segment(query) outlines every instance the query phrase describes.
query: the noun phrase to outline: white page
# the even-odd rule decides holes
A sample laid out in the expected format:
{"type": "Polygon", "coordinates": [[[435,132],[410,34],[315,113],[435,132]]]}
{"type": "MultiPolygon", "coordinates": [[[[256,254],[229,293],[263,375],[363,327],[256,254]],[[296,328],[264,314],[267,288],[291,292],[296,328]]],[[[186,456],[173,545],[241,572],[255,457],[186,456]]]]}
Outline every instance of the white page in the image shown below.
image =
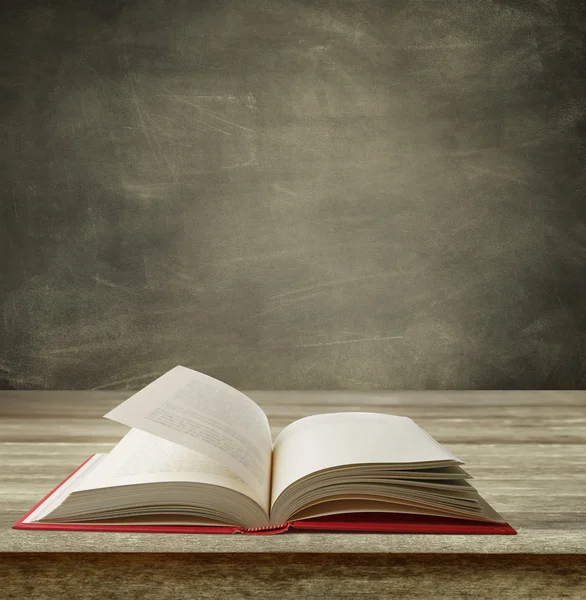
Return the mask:
{"type": "Polygon", "coordinates": [[[234,472],[262,499],[264,504],[268,503],[270,488],[270,474],[272,441],[268,420],[261,408],[249,398],[232,387],[206,375],[184,367],[178,366],[163,375],[104,416],[204,454],[234,472]]]}
{"type": "Polygon", "coordinates": [[[463,462],[440,445],[409,418],[376,413],[349,412],[316,415],[299,419],[282,430],[275,441],[273,455],[273,473],[271,499],[272,504],[285,489],[295,481],[313,472],[332,467],[363,463],[394,463],[401,464],[443,461],[463,462]]]}
{"type": "Polygon", "coordinates": [[[109,454],[104,456],[97,467],[75,487],[74,491],[89,490],[108,487],[146,483],[178,481],[193,482],[222,486],[242,493],[254,499],[268,512],[268,507],[264,497],[258,497],[245,481],[216,461],[201,453],[140,430],[132,428],[109,454]]]}
{"type": "Polygon", "coordinates": [[[35,522],[45,517],[58,507],[85,477],[89,477],[91,473],[107,455],[105,454],[95,454],[82,466],[64,482],[43,502],[27,517],[24,520],[25,523],[35,522]]]}

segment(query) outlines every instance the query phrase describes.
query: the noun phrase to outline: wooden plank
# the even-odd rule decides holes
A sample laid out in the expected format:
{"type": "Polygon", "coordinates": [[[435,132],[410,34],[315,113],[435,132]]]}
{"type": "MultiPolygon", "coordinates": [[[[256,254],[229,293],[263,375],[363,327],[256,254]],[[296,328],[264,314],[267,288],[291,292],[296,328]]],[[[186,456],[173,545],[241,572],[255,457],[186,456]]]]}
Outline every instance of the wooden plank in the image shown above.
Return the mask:
{"type": "MultiPolygon", "coordinates": [[[[530,419],[536,426],[529,427],[525,419],[440,419],[420,417],[410,411],[405,415],[410,417],[440,442],[449,446],[459,443],[471,443],[496,444],[500,443],[535,444],[541,443],[568,444],[582,443],[586,426],[578,419],[560,419],[534,416],[530,419]],[[547,429],[547,437],[543,434],[547,429]]],[[[83,419],[61,417],[57,418],[29,419],[3,418],[0,433],[0,442],[23,442],[34,443],[39,439],[38,432],[42,430],[43,440],[56,443],[65,442],[75,443],[94,442],[101,443],[116,442],[129,430],[125,426],[101,418],[83,419]]],[[[293,421],[271,419],[271,430],[274,440],[281,429],[293,421]]]]}
{"type": "Polygon", "coordinates": [[[586,557],[580,556],[416,555],[291,554],[287,555],[264,554],[244,555],[240,554],[200,555],[196,561],[189,554],[82,554],[69,552],[49,555],[27,554],[8,555],[0,563],[0,584],[3,600],[20,600],[26,591],[26,597],[75,598],[86,600],[102,600],[106,598],[151,598],[156,590],[157,596],[179,600],[223,600],[227,598],[248,598],[313,599],[333,598],[346,599],[365,598],[459,600],[496,598],[500,600],[551,599],[583,600],[586,583],[586,557]]]}
{"type": "MultiPolygon", "coordinates": [[[[586,427],[586,392],[380,392],[364,393],[320,391],[316,392],[259,391],[249,393],[263,408],[268,415],[274,438],[284,426],[309,414],[350,410],[356,410],[409,416],[441,442],[447,444],[470,442],[487,443],[509,442],[522,443],[582,443],[586,427]]],[[[128,430],[119,424],[100,417],[129,396],[130,392],[21,392],[0,392],[0,442],[36,441],[38,428],[42,429],[45,441],[100,442],[117,441],[128,430]]]]}
{"type": "MultiPolygon", "coordinates": [[[[374,391],[370,392],[356,391],[295,391],[283,390],[273,391],[244,391],[264,409],[275,412],[280,408],[285,411],[293,409],[296,414],[314,413],[316,408],[329,408],[348,410],[345,406],[376,406],[386,408],[405,406],[411,408],[424,407],[445,410],[452,408],[469,411],[484,410],[489,407],[494,407],[501,411],[514,413],[517,407],[527,407],[531,410],[539,406],[549,413],[568,407],[586,409],[586,391],[435,391],[374,391]]],[[[132,391],[20,391],[0,390],[0,417],[14,416],[27,418],[33,408],[37,416],[58,416],[65,414],[87,418],[100,416],[132,395],[132,391]]]]}

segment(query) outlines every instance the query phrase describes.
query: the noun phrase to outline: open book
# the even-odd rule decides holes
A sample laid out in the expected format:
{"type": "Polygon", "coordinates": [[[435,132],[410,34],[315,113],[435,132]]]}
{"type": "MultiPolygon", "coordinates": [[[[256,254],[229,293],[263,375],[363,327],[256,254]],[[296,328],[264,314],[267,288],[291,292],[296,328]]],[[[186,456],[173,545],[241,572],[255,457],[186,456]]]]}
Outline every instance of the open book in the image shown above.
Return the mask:
{"type": "Polygon", "coordinates": [[[104,416],[132,428],[108,454],[95,454],[15,525],[17,529],[66,529],[81,530],[278,533],[292,527],[300,529],[488,533],[516,533],[487,503],[469,483],[470,476],[460,467],[463,463],[407,417],[359,412],[323,414],[302,418],[285,427],[273,442],[268,420],[261,408],[246,395],[215,379],[179,365],[138,392],[104,416]]]}

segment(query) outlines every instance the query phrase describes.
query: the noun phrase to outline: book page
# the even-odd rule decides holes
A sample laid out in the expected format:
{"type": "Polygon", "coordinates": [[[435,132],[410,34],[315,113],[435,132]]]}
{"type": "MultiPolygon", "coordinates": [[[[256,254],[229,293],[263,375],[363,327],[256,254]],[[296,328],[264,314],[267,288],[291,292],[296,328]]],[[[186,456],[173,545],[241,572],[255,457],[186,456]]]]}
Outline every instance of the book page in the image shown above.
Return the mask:
{"type": "Polygon", "coordinates": [[[23,519],[23,523],[29,523],[37,521],[49,515],[53,510],[59,506],[84,478],[88,476],[107,455],[105,454],[96,454],[91,457],[75,472],[68,478],[61,483],[33,512],[23,519]]]}
{"type": "Polygon", "coordinates": [[[269,497],[272,442],[269,424],[266,416],[260,407],[248,397],[230,386],[208,376],[184,367],[178,366],[163,375],[105,415],[105,417],[146,432],[201,453],[230,470],[244,481],[265,504],[269,497]]]}
{"type": "Polygon", "coordinates": [[[268,512],[268,507],[264,497],[258,497],[246,482],[223,465],[201,453],[137,429],[132,428],[124,437],[100,462],[89,474],[78,482],[73,491],[80,491],[117,486],[159,482],[194,482],[220,486],[235,490],[252,498],[268,512]]]}
{"type": "Polygon", "coordinates": [[[314,472],[329,468],[362,463],[386,463],[398,465],[405,468],[413,464],[442,461],[463,462],[439,444],[428,434],[409,418],[376,413],[348,412],[316,415],[299,419],[283,429],[275,441],[273,453],[273,472],[271,496],[271,506],[285,489],[294,482],[314,472]]]}

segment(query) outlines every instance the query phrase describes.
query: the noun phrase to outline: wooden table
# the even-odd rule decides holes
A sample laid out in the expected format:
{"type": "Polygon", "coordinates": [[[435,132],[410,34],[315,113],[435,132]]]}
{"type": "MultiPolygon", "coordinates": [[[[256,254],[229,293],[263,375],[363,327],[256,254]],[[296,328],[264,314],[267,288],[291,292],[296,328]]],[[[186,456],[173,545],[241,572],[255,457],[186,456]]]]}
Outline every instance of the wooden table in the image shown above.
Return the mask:
{"type": "Polygon", "coordinates": [[[357,409],[409,416],[464,460],[478,490],[520,533],[516,536],[473,536],[346,534],[296,534],[266,537],[83,533],[15,531],[9,528],[27,510],[93,452],[108,452],[128,428],[100,417],[129,396],[131,392],[20,392],[0,391],[0,598],[172,598],[325,598],[586,598],[586,392],[318,392],[266,391],[249,393],[267,412],[275,434],[289,422],[309,414],[357,409]]]}

